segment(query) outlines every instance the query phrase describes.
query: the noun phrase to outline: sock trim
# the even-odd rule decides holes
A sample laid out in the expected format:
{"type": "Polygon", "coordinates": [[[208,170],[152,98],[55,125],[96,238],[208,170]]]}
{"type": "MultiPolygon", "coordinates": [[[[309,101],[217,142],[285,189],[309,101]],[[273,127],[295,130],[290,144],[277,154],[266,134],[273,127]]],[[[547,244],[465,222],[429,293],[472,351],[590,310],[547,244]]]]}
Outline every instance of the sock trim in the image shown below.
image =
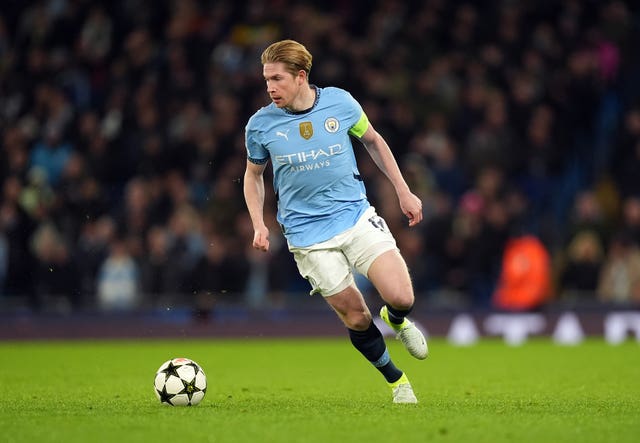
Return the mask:
{"type": "Polygon", "coordinates": [[[387,309],[387,314],[390,322],[394,324],[394,325],[403,326],[405,323],[406,318],[412,310],[414,308],[412,307],[406,310],[401,310],[395,309],[390,305],[386,303],[387,309]]]}
{"type": "Polygon", "coordinates": [[[385,348],[385,350],[382,356],[376,361],[372,362],[373,365],[377,368],[383,367],[384,366],[389,363],[390,359],[390,355],[389,354],[388,349],[385,348]]]}

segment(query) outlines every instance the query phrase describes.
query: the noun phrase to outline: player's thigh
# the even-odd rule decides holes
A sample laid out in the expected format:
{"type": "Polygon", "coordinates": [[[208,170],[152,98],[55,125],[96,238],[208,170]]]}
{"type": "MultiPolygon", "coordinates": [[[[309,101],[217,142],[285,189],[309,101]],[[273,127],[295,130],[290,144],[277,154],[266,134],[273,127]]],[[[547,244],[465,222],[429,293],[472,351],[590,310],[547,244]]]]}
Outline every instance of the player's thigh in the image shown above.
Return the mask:
{"type": "Polygon", "coordinates": [[[373,262],[369,268],[367,276],[379,293],[383,300],[395,307],[401,309],[409,308],[413,305],[414,297],[412,284],[409,272],[405,262],[398,250],[389,250],[378,256],[373,262]]]}
{"type": "Polygon", "coordinates": [[[372,318],[371,314],[361,293],[354,284],[335,294],[324,298],[337,314],[342,321],[348,328],[356,330],[364,330],[368,328],[372,318]]]}

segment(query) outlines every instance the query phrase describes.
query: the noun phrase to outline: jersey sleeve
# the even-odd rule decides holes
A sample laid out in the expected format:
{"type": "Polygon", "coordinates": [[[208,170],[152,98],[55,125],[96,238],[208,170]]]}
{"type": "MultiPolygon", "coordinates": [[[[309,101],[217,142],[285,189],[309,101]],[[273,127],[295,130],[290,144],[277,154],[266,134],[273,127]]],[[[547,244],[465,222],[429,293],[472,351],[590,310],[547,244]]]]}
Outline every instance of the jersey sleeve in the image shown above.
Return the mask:
{"type": "Polygon", "coordinates": [[[245,129],[245,143],[247,154],[247,160],[255,164],[265,164],[269,158],[269,152],[264,147],[260,140],[260,133],[252,126],[252,120],[250,120],[245,129]]]}
{"type": "Polygon", "coordinates": [[[349,108],[349,112],[353,117],[352,124],[349,129],[349,134],[354,136],[358,138],[361,138],[369,127],[369,120],[361,106],[353,96],[345,91],[347,98],[347,104],[349,108]]]}

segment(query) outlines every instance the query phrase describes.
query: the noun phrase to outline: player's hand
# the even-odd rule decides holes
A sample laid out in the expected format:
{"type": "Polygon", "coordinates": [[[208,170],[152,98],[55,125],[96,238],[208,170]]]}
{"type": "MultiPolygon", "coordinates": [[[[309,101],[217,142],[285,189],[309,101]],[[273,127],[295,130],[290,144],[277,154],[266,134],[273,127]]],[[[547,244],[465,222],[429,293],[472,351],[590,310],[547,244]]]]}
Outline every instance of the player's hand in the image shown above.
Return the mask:
{"type": "Polygon", "coordinates": [[[422,203],[420,199],[414,193],[409,192],[400,196],[400,206],[403,212],[409,220],[409,226],[412,227],[416,225],[421,222],[423,218],[422,207],[422,203]]]}
{"type": "Polygon", "coordinates": [[[269,248],[269,232],[268,227],[264,226],[254,230],[253,248],[266,252],[269,248]]]}

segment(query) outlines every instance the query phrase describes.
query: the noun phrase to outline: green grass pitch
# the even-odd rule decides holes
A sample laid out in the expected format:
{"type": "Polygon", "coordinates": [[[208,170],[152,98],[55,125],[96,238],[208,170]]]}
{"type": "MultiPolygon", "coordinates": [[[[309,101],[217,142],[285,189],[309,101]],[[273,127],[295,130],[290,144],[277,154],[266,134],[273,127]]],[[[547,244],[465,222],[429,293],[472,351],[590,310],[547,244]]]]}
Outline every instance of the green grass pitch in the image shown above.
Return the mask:
{"type": "Polygon", "coordinates": [[[485,340],[474,346],[459,349],[438,338],[430,341],[431,356],[425,361],[413,360],[396,340],[387,340],[393,360],[408,373],[420,402],[416,405],[393,405],[382,376],[353,349],[346,336],[342,339],[285,339],[134,341],[0,342],[0,442],[153,442],[157,441],[198,442],[568,442],[636,442],[640,435],[640,345],[630,341],[618,346],[609,346],[600,339],[592,339],[576,347],[561,347],[543,338],[518,347],[509,347],[496,340],[485,340]],[[155,370],[167,359],[180,356],[192,358],[202,366],[208,377],[208,392],[200,406],[181,408],[162,405],[156,400],[152,386],[155,370]]]}

